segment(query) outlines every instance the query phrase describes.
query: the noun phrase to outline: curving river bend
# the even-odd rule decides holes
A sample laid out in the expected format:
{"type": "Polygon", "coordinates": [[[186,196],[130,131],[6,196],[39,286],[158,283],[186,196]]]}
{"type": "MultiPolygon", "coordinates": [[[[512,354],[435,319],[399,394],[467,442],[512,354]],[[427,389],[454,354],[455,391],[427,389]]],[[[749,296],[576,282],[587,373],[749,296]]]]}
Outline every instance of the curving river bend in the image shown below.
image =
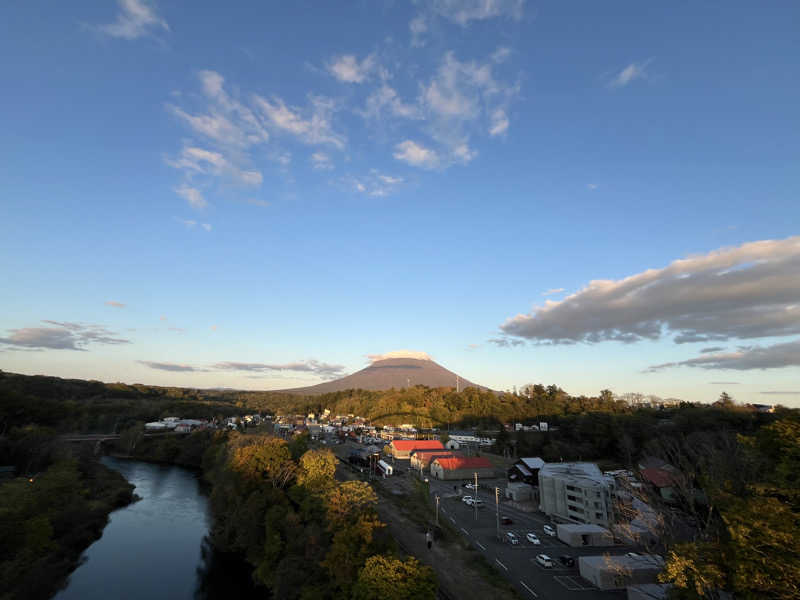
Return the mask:
{"type": "Polygon", "coordinates": [[[74,571],[66,587],[55,596],[56,600],[144,599],[148,600],[173,599],[254,598],[261,597],[251,583],[249,570],[241,559],[216,553],[205,540],[210,524],[207,499],[201,490],[199,478],[195,473],[177,466],[168,466],[104,457],[102,463],[118,471],[136,487],[135,493],[143,499],[112,513],[101,538],[84,552],[85,562],[74,571]]]}

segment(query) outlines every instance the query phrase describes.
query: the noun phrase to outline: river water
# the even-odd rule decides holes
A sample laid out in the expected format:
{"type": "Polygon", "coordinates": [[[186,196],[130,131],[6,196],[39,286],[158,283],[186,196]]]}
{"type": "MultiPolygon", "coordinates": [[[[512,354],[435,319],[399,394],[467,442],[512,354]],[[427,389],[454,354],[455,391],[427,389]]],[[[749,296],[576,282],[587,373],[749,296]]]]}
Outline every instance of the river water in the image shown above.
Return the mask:
{"type": "Polygon", "coordinates": [[[237,558],[221,555],[213,550],[205,540],[210,524],[207,498],[202,492],[199,479],[195,473],[182,468],[104,457],[102,463],[118,471],[136,488],[135,493],[143,499],[112,513],[101,538],[84,552],[85,562],[74,571],[65,589],[55,596],[55,600],[88,600],[129,599],[133,600],[241,598],[247,599],[259,596],[251,583],[247,566],[237,558]]]}

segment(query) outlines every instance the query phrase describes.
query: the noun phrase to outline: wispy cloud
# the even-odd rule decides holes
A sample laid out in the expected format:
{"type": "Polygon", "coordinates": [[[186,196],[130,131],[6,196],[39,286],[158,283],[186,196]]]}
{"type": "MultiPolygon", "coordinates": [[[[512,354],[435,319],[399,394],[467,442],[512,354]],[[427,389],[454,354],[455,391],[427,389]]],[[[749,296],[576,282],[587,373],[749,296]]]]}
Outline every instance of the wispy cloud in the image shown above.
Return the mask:
{"type": "Polygon", "coordinates": [[[587,185],[586,183],[586,188],[590,190],[595,190],[599,188],[598,184],[592,183],[588,183],[587,185]]]}
{"type": "Polygon", "coordinates": [[[504,337],[497,338],[491,338],[486,341],[499,347],[507,348],[520,346],[525,344],[525,341],[520,339],[504,337]]]}
{"type": "Polygon", "coordinates": [[[279,364],[256,363],[234,362],[221,362],[213,365],[213,369],[233,371],[260,372],[279,372],[284,371],[313,373],[323,378],[336,378],[343,374],[345,367],[341,365],[330,364],[311,359],[309,360],[279,364]]]}
{"type": "Polygon", "coordinates": [[[379,354],[370,354],[366,357],[372,362],[390,359],[404,359],[427,360],[433,360],[431,356],[428,353],[420,351],[404,350],[397,350],[379,354]]]}
{"type": "Polygon", "coordinates": [[[401,177],[387,175],[373,168],[368,175],[362,176],[350,176],[344,178],[344,182],[354,190],[372,197],[384,197],[393,193],[405,180],[401,177]]]}
{"type": "Polygon", "coordinates": [[[648,368],[646,372],[655,372],[670,368],[685,366],[707,369],[754,370],[761,370],[800,366],[800,340],[777,344],[768,347],[754,346],[735,352],[711,354],[682,361],[654,365],[648,368]]]}
{"type": "Polygon", "coordinates": [[[330,73],[339,81],[349,83],[360,83],[364,82],[377,66],[377,61],[372,53],[360,61],[353,54],[344,54],[336,57],[328,63],[327,68],[330,73]]]}
{"type": "Polygon", "coordinates": [[[565,288],[552,288],[542,292],[543,297],[544,296],[562,293],[563,292],[565,291],[565,288]]]}
{"type": "Polygon", "coordinates": [[[381,86],[373,91],[366,100],[365,109],[360,113],[368,119],[379,119],[386,116],[417,120],[422,118],[422,110],[417,104],[404,101],[400,98],[396,90],[384,82],[381,86]]]}
{"type": "Polygon", "coordinates": [[[323,152],[316,152],[311,155],[311,162],[314,169],[319,170],[332,170],[334,166],[331,159],[329,155],[323,152]]]}
{"type": "Polygon", "coordinates": [[[185,184],[183,184],[175,189],[176,193],[187,201],[188,204],[193,208],[199,210],[207,207],[208,203],[204,198],[200,190],[185,184]]]}
{"type": "Polygon", "coordinates": [[[262,118],[269,126],[282,133],[291,135],[300,142],[310,145],[329,145],[342,150],[346,143],[346,137],[333,129],[332,116],[336,109],[336,104],[330,99],[322,96],[308,95],[309,105],[305,109],[297,107],[288,106],[280,97],[274,96],[270,99],[255,95],[254,103],[262,118]]]}
{"type": "Polygon", "coordinates": [[[160,362],[139,360],[138,363],[153,369],[174,372],[207,372],[208,370],[191,366],[189,365],[167,362],[160,362]]]}
{"type": "Polygon", "coordinates": [[[124,308],[127,304],[116,301],[107,301],[106,300],[105,305],[118,308],[124,308]]]}
{"type": "Polygon", "coordinates": [[[758,392],[761,394],[768,395],[800,395],[800,390],[796,391],[762,391],[758,392]]]}
{"type": "Polygon", "coordinates": [[[153,33],[158,30],[169,31],[169,26],[165,20],[158,16],[152,2],[144,0],[118,0],[119,10],[116,20],[112,23],[95,26],[96,30],[108,36],[131,40],[153,33]]]}
{"type": "Polygon", "coordinates": [[[20,348],[39,349],[63,349],[83,351],[91,344],[116,345],[130,343],[130,340],[122,338],[102,325],[44,320],[43,322],[54,327],[32,327],[9,330],[10,335],[6,337],[0,337],[0,345],[4,345],[12,349],[20,348]]]}
{"type": "Polygon", "coordinates": [[[719,346],[712,346],[714,347],[710,347],[704,348],[699,351],[701,354],[716,353],[725,350],[725,347],[719,346]]]}
{"type": "Polygon", "coordinates": [[[208,223],[201,223],[193,220],[176,219],[183,224],[188,228],[192,229],[198,226],[206,231],[212,231],[212,225],[208,223]]]}
{"type": "Polygon", "coordinates": [[[248,186],[259,186],[263,180],[261,172],[254,170],[245,170],[231,163],[220,153],[194,146],[184,146],[179,156],[173,159],[167,157],[166,162],[169,166],[182,170],[189,180],[196,174],[219,176],[227,175],[233,180],[248,186]]]}
{"type": "Polygon", "coordinates": [[[547,301],[529,313],[510,318],[499,327],[504,334],[543,343],[560,343],[655,340],[670,334],[676,343],[707,342],[800,334],[800,235],[782,240],[767,240],[749,243],[675,261],[667,267],[647,270],[620,280],[592,280],[585,288],[561,301],[547,301]]]}
{"type": "Polygon", "coordinates": [[[495,136],[502,135],[507,132],[509,125],[509,121],[504,110],[502,109],[496,109],[491,116],[491,121],[489,130],[489,134],[494,137],[495,136]]]}
{"type": "Polygon", "coordinates": [[[652,58],[642,62],[634,62],[629,64],[616,74],[607,84],[609,88],[619,88],[624,87],[636,80],[648,78],[647,68],[652,61],[652,58]]]}
{"type": "Polygon", "coordinates": [[[715,385],[739,385],[740,383],[741,382],[731,381],[713,381],[708,383],[715,385]]]}

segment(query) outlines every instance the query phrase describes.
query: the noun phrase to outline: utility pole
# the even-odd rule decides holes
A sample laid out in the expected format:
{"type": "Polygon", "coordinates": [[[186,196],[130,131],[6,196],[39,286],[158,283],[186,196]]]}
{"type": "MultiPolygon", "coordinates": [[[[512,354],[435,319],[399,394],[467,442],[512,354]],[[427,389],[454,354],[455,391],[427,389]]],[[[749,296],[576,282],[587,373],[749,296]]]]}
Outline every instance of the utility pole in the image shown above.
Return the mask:
{"type": "Polygon", "coordinates": [[[475,494],[473,503],[474,509],[474,518],[476,522],[478,518],[478,475],[476,471],[474,474],[474,480],[475,484],[474,491],[475,494]]]}
{"type": "Polygon", "coordinates": [[[500,529],[499,508],[499,494],[500,488],[495,486],[496,513],[496,533],[498,541],[500,540],[500,529]]]}
{"type": "Polygon", "coordinates": [[[439,524],[439,510],[440,496],[437,494],[435,497],[435,501],[436,505],[435,510],[435,523],[438,528],[439,524]]]}

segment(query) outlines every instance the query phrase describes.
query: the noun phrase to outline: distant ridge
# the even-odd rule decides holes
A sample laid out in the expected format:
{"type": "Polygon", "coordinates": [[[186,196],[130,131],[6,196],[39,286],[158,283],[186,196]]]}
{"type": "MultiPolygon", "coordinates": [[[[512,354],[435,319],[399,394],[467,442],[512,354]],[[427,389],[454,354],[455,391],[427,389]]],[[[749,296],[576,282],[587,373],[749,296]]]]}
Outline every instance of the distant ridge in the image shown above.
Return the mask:
{"type": "Polygon", "coordinates": [[[489,389],[461,377],[429,359],[404,358],[387,358],[373,361],[371,365],[346,377],[312,386],[280,390],[284,392],[309,395],[329,393],[351,389],[359,389],[375,391],[406,388],[408,386],[422,385],[433,388],[448,387],[463,389],[470,387],[489,389]]]}

